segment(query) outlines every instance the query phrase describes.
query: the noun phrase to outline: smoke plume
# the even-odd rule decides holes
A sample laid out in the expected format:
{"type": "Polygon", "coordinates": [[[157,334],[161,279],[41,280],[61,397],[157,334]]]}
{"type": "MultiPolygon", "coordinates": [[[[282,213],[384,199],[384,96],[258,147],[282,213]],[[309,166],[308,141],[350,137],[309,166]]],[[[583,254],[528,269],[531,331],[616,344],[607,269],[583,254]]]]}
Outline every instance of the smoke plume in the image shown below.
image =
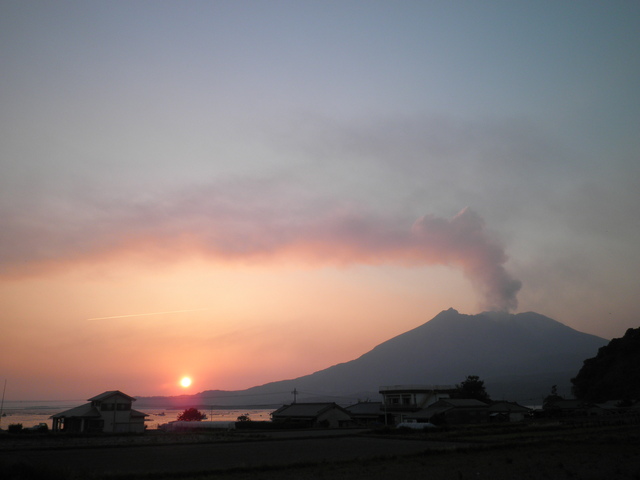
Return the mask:
{"type": "Polygon", "coordinates": [[[503,246],[487,233],[483,219],[468,207],[449,220],[428,215],[421,218],[414,223],[412,230],[414,236],[428,261],[440,264],[446,264],[460,268],[480,294],[483,300],[482,309],[494,311],[507,311],[517,309],[517,293],[521,287],[521,282],[511,277],[504,267],[507,258],[503,246]]]}

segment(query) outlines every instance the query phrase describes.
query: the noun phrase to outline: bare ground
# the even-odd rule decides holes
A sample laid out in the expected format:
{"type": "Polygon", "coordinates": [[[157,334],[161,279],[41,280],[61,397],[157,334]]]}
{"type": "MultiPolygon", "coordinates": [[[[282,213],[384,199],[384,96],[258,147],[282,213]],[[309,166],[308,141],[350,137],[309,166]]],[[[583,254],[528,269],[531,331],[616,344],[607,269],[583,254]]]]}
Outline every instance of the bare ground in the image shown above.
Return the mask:
{"type": "Polygon", "coordinates": [[[0,452],[0,477],[11,479],[39,478],[74,479],[80,478],[155,479],[241,480],[246,479],[328,479],[334,480],[408,478],[453,479],[607,479],[640,479],[640,429],[638,425],[568,428],[563,427],[539,428],[473,429],[432,434],[380,435],[345,434],[334,437],[306,435],[302,438],[234,437],[232,442],[227,439],[199,439],[194,444],[146,445],[133,448],[130,444],[105,448],[97,445],[87,448],[70,447],[5,449],[0,452]]]}
{"type": "Polygon", "coordinates": [[[547,445],[504,447],[494,449],[447,452],[426,452],[425,454],[336,463],[328,463],[260,471],[252,470],[238,471],[199,477],[180,477],[187,478],[230,480],[283,480],[306,479],[354,480],[358,479],[379,480],[414,478],[427,478],[433,480],[458,479],[484,479],[501,480],[524,479],[540,480],[547,479],[615,480],[622,479],[640,479],[640,447],[637,443],[633,445],[619,445],[551,443],[547,445]]]}

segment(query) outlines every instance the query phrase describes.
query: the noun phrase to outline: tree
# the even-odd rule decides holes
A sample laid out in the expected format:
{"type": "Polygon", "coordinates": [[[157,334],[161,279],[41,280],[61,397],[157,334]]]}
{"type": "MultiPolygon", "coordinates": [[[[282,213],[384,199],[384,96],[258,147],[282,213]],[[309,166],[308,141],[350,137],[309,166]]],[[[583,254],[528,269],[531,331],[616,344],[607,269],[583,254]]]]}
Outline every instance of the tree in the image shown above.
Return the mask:
{"type": "Polygon", "coordinates": [[[484,387],[484,381],[480,380],[479,376],[470,375],[460,384],[456,384],[456,388],[452,393],[452,398],[465,399],[476,399],[485,402],[490,402],[491,400],[484,387]]]}
{"type": "Polygon", "coordinates": [[[207,415],[192,407],[185,410],[180,414],[178,415],[177,420],[180,421],[201,421],[206,419],[207,415]]]}
{"type": "Polygon", "coordinates": [[[564,400],[564,398],[558,394],[557,387],[557,385],[553,385],[551,389],[551,393],[543,400],[543,409],[546,409],[550,407],[555,403],[560,400],[564,400]]]}
{"type": "Polygon", "coordinates": [[[244,414],[237,417],[237,421],[240,422],[247,422],[252,420],[248,414],[244,414]]]}

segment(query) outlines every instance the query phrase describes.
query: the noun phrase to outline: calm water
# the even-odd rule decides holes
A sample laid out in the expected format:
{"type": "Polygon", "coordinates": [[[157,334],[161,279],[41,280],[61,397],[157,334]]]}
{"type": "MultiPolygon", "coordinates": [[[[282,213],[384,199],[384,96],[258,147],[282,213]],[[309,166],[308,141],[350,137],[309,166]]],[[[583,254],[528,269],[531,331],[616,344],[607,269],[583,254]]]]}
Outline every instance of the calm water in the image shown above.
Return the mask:
{"type": "MultiPolygon", "coordinates": [[[[46,423],[50,429],[53,425],[50,416],[71,408],[87,403],[85,399],[76,401],[51,401],[47,402],[29,401],[5,401],[3,411],[6,416],[0,417],[0,428],[6,430],[10,424],[22,424],[24,429],[42,423],[46,423]]],[[[276,409],[248,409],[215,409],[211,410],[201,409],[207,416],[206,420],[219,421],[236,421],[239,415],[248,415],[253,421],[270,421],[270,413],[276,409]]],[[[157,429],[159,425],[176,420],[178,415],[185,409],[162,409],[152,408],[146,409],[141,407],[136,409],[148,414],[146,424],[148,429],[157,429]]]]}

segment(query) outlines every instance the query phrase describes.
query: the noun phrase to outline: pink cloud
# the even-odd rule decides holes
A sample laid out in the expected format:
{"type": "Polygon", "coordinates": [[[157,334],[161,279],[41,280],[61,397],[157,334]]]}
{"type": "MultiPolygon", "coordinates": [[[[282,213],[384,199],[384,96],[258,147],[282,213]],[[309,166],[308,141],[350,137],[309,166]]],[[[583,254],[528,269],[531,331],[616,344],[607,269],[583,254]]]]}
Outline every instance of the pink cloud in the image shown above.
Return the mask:
{"type": "Polygon", "coordinates": [[[412,223],[408,219],[377,215],[352,207],[324,205],[316,210],[308,205],[285,205],[285,196],[276,191],[277,185],[260,185],[256,190],[245,184],[221,189],[203,188],[176,196],[173,200],[143,203],[87,205],[63,216],[58,212],[41,211],[27,215],[4,215],[4,230],[1,239],[0,272],[5,275],[28,274],[39,269],[65,265],[77,261],[93,261],[114,255],[131,254],[157,262],[170,261],[195,252],[223,261],[249,260],[278,261],[284,258],[295,258],[316,264],[367,264],[446,265],[460,269],[481,295],[483,308],[494,310],[515,309],[520,282],[512,278],[504,268],[507,258],[503,246],[488,233],[481,217],[468,207],[451,219],[427,215],[412,223]]]}

